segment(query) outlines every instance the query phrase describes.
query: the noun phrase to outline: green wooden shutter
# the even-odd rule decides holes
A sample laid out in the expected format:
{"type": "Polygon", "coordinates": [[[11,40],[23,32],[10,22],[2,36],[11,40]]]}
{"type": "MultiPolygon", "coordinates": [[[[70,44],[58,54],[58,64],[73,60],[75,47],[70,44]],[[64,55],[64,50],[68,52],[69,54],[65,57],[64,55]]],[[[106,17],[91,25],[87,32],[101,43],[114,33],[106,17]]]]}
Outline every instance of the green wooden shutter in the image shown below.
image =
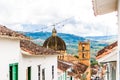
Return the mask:
{"type": "Polygon", "coordinates": [[[9,67],[9,80],[18,80],[18,63],[13,63],[15,64],[10,64],[9,67]]]}
{"type": "Polygon", "coordinates": [[[13,80],[18,80],[18,65],[14,64],[13,65],[13,69],[12,67],[13,74],[12,72],[13,76],[13,80]]]}
{"type": "Polygon", "coordinates": [[[28,67],[28,80],[31,80],[31,67],[28,67]]]}

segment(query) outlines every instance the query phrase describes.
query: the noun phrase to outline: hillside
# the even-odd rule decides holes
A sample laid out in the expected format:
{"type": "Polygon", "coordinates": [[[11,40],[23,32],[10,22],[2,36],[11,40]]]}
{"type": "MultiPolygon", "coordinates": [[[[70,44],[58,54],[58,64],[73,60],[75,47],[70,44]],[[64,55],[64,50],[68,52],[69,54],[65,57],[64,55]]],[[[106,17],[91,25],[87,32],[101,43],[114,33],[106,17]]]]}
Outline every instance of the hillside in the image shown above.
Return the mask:
{"type": "MultiPolygon", "coordinates": [[[[91,42],[91,56],[94,57],[97,51],[108,45],[113,42],[116,41],[116,37],[114,36],[108,36],[110,38],[105,37],[107,36],[101,36],[89,37],[81,37],[74,35],[70,34],[58,33],[57,35],[62,38],[65,42],[67,46],[67,53],[72,54],[78,54],[78,42],[80,41],[84,41],[89,39],[91,42]]],[[[42,46],[45,40],[50,36],[51,36],[51,33],[49,32],[24,32],[25,35],[30,37],[33,38],[33,41],[38,44],[42,46]]]]}

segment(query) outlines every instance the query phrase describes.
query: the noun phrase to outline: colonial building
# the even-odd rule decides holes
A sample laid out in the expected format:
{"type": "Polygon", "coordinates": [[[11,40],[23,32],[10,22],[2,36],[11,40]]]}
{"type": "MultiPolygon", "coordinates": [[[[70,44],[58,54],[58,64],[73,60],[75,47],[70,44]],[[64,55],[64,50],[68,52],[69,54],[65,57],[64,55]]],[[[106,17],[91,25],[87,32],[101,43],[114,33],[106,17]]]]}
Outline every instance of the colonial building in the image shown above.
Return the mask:
{"type": "MultiPolygon", "coordinates": [[[[118,46],[115,53],[116,53],[116,62],[117,60],[116,66],[117,70],[116,68],[116,77],[115,75],[116,79],[117,80],[119,80],[120,78],[120,0],[92,0],[93,6],[93,8],[95,16],[100,15],[111,13],[115,11],[117,11],[118,25],[118,46]]],[[[113,79],[115,80],[115,78],[113,79]]]]}
{"type": "Polygon", "coordinates": [[[117,68],[117,42],[115,42],[110,45],[103,48],[102,50],[98,51],[97,56],[96,54],[96,59],[98,62],[103,64],[104,65],[106,66],[102,66],[106,68],[103,68],[103,71],[102,69],[100,74],[99,72],[99,76],[104,78],[104,80],[117,80],[116,76],[117,78],[117,71],[118,73],[117,68]]]}
{"type": "Polygon", "coordinates": [[[0,68],[0,79],[3,80],[57,80],[57,58],[58,52],[55,51],[51,49],[47,49],[40,46],[32,42],[31,42],[29,38],[23,35],[9,29],[4,26],[0,25],[0,52],[1,56],[0,57],[1,61],[0,68]]]}
{"type": "Polygon", "coordinates": [[[88,67],[88,66],[85,65],[80,63],[74,63],[70,61],[58,60],[58,80],[79,80],[83,78],[83,75],[84,73],[88,67]]]}
{"type": "Polygon", "coordinates": [[[58,61],[58,80],[72,80],[74,78],[71,76],[72,77],[68,76],[68,72],[66,72],[70,69],[71,69],[72,64],[59,60],[58,61]]]}

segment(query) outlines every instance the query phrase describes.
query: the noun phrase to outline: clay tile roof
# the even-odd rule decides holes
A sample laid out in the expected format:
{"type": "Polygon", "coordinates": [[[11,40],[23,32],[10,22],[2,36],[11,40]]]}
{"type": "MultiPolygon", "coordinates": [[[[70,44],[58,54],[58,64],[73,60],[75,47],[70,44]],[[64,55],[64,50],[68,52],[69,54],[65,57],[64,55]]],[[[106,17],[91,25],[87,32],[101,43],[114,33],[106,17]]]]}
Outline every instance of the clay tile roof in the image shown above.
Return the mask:
{"type": "Polygon", "coordinates": [[[18,39],[27,39],[25,40],[31,39],[29,38],[24,35],[19,33],[7,28],[8,27],[6,27],[2,25],[0,25],[0,37],[5,38],[18,39]]]}
{"type": "Polygon", "coordinates": [[[61,60],[58,60],[58,69],[63,70],[61,71],[66,71],[67,69],[71,67],[72,69],[72,73],[77,74],[81,74],[85,72],[88,67],[88,66],[78,62],[77,64],[76,64],[69,62],[61,60]],[[70,64],[70,65],[69,66],[69,64],[70,64]],[[71,64],[72,64],[72,65],[71,66],[71,64]]]}
{"type": "Polygon", "coordinates": [[[74,70],[74,73],[79,74],[77,73],[81,74],[79,73],[84,73],[88,67],[88,66],[81,63],[78,63],[73,66],[74,70]]]}
{"type": "Polygon", "coordinates": [[[109,54],[117,45],[117,41],[105,47],[101,50],[97,52],[96,58],[98,59],[99,58],[103,55],[103,56],[109,54]]]}
{"type": "Polygon", "coordinates": [[[68,54],[64,56],[64,58],[65,56],[64,61],[75,63],[76,63],[80,60],[79,59],[71,55],[68,54]]]}
{"type": "Polygon", "coordinates": [[[54,51],[54,50],[49,48],[49,49],[43,47],[36,44],[31,41],[27,40],[21,40],[20,42],[20,46],[22,50],[29,53],[33,55],[51,55],[60,54],[58,52],[54,51]]]}
{"type": "Polygon", "coordinates": [[[70,76],[74,76],[77,75],[73,72],[69,72],[68,70],[68,75],[70,76]]]}
{"type": "Polygon", "coordinates": [[[58,69],[63,70],[61,71],[66,71],[67,69],[71,67],[71,65],[66,64],[63,62],[59,60],[58,61],[58,69]]]}
{"type": "Polygon", "coordinates": [[[76,63],[78,64],[74,64],[73,67],[72,72],[67,75],[75,76],[73,77],[77,78],[81,78],[81,74],[83,74],[87,69],[89,67],[81,63],[76,63]]]}

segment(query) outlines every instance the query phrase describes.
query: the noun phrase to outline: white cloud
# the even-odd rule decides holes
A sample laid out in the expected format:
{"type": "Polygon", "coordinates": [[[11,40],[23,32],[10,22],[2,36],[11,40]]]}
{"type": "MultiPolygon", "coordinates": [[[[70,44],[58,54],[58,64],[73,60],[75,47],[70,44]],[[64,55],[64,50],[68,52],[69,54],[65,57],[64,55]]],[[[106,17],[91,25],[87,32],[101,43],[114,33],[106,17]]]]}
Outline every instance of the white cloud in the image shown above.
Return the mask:
{"type": "Polygon", "coordinates": [[[25,31],[24,27],[22,26],[20,25],[22,24],[12,24],[14,25],[9,25],[7,26],[6,24],[7,27],[17,31],[25,31]]]}
{"type": "MultiPolygon", "coordinates": [[[[59,29],[58,28],[58,32],[68,33],[85,36],[106,35],[106,34],[108,30],[109,35],[112,35],[117,33],[117,29],[116,22],[117,22],[116,13],[113,13],[100,16],[95,17],[94,14],[92,7],[92,0],[0,0],[0,24],[6,25],[15,30],[25,30],[22,24],[34,24],[38,25],[39,24],[43,24],[47,25],[62,21],[63,20],[70,17],[74,16],[73,21],[70,21],[75,23],[71,23],[67,22],[63,28],[59,29]],[[89,24],[89,26],[85,26],[88,24],[89,24]],[[110,29],[105,29],[108,28],[110,29]]],[[[51,31],[47,29],[52,29],[50,28],[46,29],[49,31],[51,31]]]]}
{"type": "MultiPolygon", "coordinates": [[[[4,23],[6,20],[6,22],[11,24],[12,23],[40,23],[41,21],[41,24],[45,22],[45,23],[50,22],[55,22],[60,20],[64,18],[67,18],[72,16],[81,17],[82,19],[86,18],[86,17],[88,14],[88,12],[85,12],[90,8],[92,11],[91,7],[89,7],[91,0],[83,0],[85,1],[77,0],[26,0],[28,1],[24,0],[14,0],[10,1],[6,0],[1,0],[0,2],[2,10],[0,12],[3,13],[3,16],[2,20],[0,21],[4,20],[4,23]],[[79,16],[81,15],[87,15],[85,16],[79,16]]],[[[2,16],[2,15],[0,15],[1,18],[2,16]]]]}

